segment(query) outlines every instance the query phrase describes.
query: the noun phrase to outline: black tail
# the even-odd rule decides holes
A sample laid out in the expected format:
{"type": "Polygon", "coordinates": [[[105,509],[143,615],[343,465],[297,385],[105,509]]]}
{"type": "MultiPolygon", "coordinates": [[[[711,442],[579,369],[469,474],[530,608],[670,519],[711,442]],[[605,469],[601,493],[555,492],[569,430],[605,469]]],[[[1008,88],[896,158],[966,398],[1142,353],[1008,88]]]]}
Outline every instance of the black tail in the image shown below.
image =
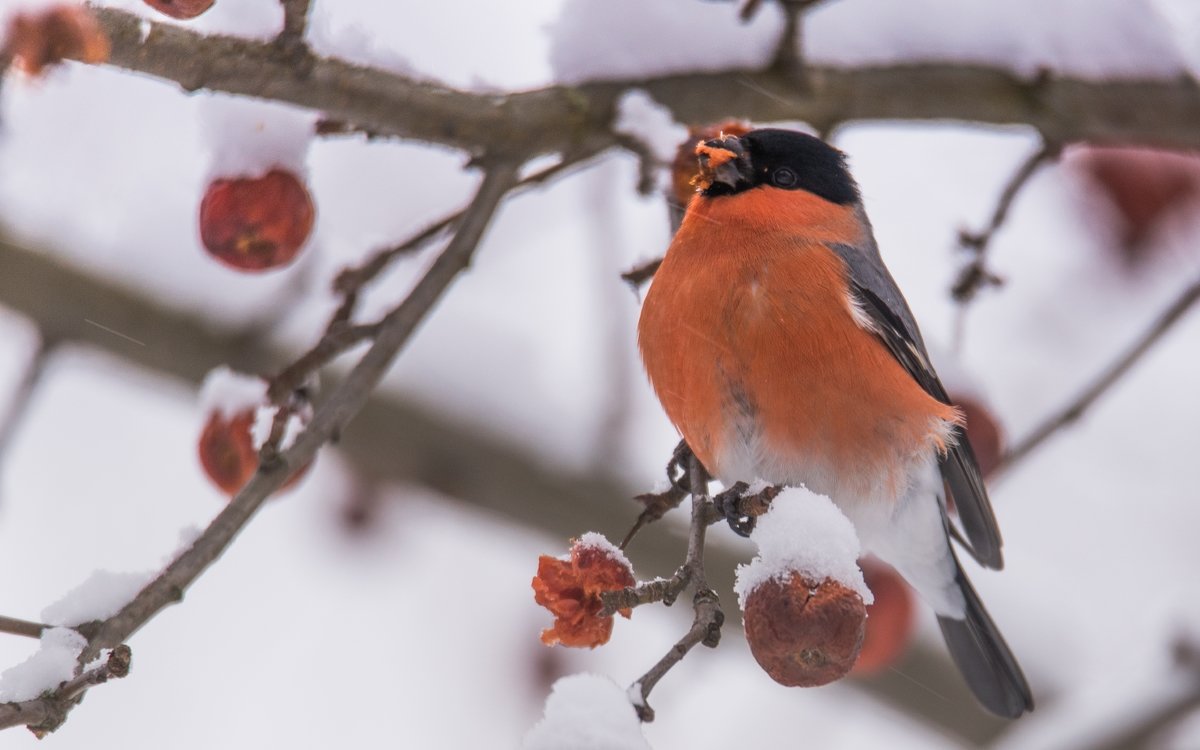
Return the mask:
{"type": "Polygon", "coordinates": [[[939,615],[938,620],[951,656],[958,669],[981,704],[991,712],[1006,718],[1016,718],[1034,707],[1032,694],[1020,667],[963,571],[959,567],[956,578],[965,600],[965,619],[957,619],[939,615]]]}

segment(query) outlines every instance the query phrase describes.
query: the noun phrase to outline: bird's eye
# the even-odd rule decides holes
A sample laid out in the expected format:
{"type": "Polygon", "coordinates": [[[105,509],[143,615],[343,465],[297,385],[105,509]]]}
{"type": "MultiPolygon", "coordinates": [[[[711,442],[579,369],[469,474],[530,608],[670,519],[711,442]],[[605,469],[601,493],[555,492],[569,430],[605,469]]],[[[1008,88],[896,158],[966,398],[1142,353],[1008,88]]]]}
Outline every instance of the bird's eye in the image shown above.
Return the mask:
{"type": "Polygon", "coordinates": [[[772,175],[772,182],[777,186],[783,188],[788,188],[792,187],[796,184],[798,177],[795,171],[786,167],[782,167],[775,170],[772,175]]]}

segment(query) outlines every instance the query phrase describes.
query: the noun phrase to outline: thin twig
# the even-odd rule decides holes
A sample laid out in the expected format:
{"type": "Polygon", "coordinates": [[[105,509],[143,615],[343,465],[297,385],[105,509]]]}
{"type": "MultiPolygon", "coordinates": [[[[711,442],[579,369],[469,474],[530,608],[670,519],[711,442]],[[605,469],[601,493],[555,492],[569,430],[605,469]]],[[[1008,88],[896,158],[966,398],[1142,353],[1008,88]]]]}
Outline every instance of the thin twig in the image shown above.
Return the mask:
{"type": "Polygon", "coordinates": [[[131,649],[126,645],[120,644],[112,650],[103,664],[84,671],[52,692],[26,701],[0,704],[0,729],[25,725],[40,739],[61,726],[70,710],[77,704],[84,693],[90,688],[116,678],[122,678],[128,675],[131,664],[131,649]]]}
{"type": "Polygon", "coordinates": [[[987,287],[1000,285],[1004,281],[988,268],[987,255],[995,234],[1004,225],[1016,197],[1042,165],[1057,158],[1061,152],[1061,146],[1046,140],[1040,148],[1023,162],[1009,179],[998,199],[987,227],[980,232],[959,231],[959,246],[970,253],[969,261],[961,270],[951,289],[951,296],[957,304],[953,338],[955,350],[961,349],[964,332],[966,312],[970,304],[981,290],[987,287]]]}
{"type": "Polygon", "coordinates": [[[272,403],[281,404],[292,393],[299,388],[312,373],[339,355],[376,336],[381,328],[379,323],[372,324],[336,326],[325,334],[315,346],[270,380],[268,396],[272,403]]]}
{"type": "Polygon", "coordinates": [[[690,493],[691,481],[688,469],[696,458],[685,440],[681,439],[673,450],[672,455],[666,466],[665,472],[669,488],[661,492],[642,493],[634,498],[646,506],[621,543],[620,547],[623,551],[641,528],[660,519],[669,511],[679,506],[684,498],[690,493]]]}
{"type": "Polygon", "coordinates": [[[43,631],[54,626],[49,626],[44,624],[5,616],[0,616],[0,633],[29,637],[37,639],[41,637],[43,631]]]}
{"type": "Polygon", "coordinates": [[[619,276],[632,287],[635,293],[639,292],[641,286],[652,278],[663,262],[663,258],[659,257],[647,262],[640,264],[623,273],[619,276]]]}
{"type": "MultiPolygon", "coordinates": [[[[805,65],[802,47],[803,14],[810,8],[823,0],[778,0],[785,16],[785,25],[776,49],[770,68],[804,82],[805,65]]],[[[752,6],[748,3],[742,10],[743,20],[746,20],[746,14],[752,6]]]]}
{"type": "Polygon", "coordinates": [[[1105,369],[1095,381],[1074,398],[1064,407],[1047,418],[1025,438],[1020,441],[1002,456],[996,468],[996,474],[1007,471],[1027,457],[1058,431],[1076,421],[1102,396],[1126,374],[1183,317],[1200,298],[1200,277],[1191,283],[1164,311],[1133,345],[1130,349],[1105,369]]]}
{"type": "Polygon", "coordinates": [[[32,395],[43,375],[47,361],[56,348],[56,342],[43,338],[36,347],[19,381],[10,395],[8,408],[3,412],[3,418],[0,422],[0,473],[2,473],[4,460],[10,445],[22,423],[32,401],[32,395]]]}
{"type": "MultiPolygon", "coordinates": [[[[376,251],[358,266],[345,269],[336,276],[332,285],[334,293],[342,296],[342,301],[331,317],[322,338],[307,352],[271,379],[267,395],[273,404],[281,405],[319,369],[348,350],[375,337],[379,332],[382,322],[354,325],[350,323],[363,289],[374,280],[392,263],[399,258],[415,253],[459,227],[469,209],[463,209],[437,220],[402,243],[376,251]]],[[[512,186],[511,193],[542,184],[594,156],[595,151],[584,151],[565,156],[557,163],[525,177],[512,186]]],[[[277,427],[286,424],[288,415],[282,407],[276,415],[277,427]]],[[[278,430],[272,429],[272,438],[278,430]]]]}
{"type": "Polygon", "coordinates": [[[282,28],[274,43],[287,52],[306,51],[305,37],[311,0],[279,0],[284,12],[284,20],[282,28]]]}
{"type": "MultiPolygon", "coordinates": [[[[104,648],[116,648],[169,604],[179,601],[189,586],[219,558],[265,500],[292,474],[294,468],[306,464],[320,448],[360,410],[403,346],[458,273],[466,268],[502,198],[514,184],[517,164],[506,161],[490,164],[474,199],[461,220],[457,234],[404,301],[380,321],[380,329],[371,348],[317,411],[308,427],[276,461],[265,464],[186,551],[175,560],[116,614],[100,623],[80,655],[78,664],[85,664],[96,658],[104,648]]],[[[3,721],[48,726],[50,730],[59,725],[75,701],[50,704],[11,705],[3,721]]]]}
{"type": "Polygon", "coordinates": [[[266,498],[290,476],[293,470],[309,461],[318,449],[356,413],[420,323],[458,273],[467,267],[474,251],[500,201],[512,184],[516,166],[506,162],[489,169],[453,240],[404,301],[383,319],[376,341],[342,383],[317,410],[309,426],[273,465],[263,466],[191,546],[129,603],[102,625],[80,657],[83,662],[91,659],[101,650],[123,642],[165,606],[179,600],[186,588],[208,568],[224,551],[266,498]]]}
{"type": "Polygon", "coordinates": [[[648,581],[623,589],[601,592],[599,596],[603,605],[596,616],[600,618],[614,616],[619,610],[635,608],[645,604],[661,602],[666,606],[671,606],[682,591],[686,589],[691,581],[691,571],[684,565],[670,578],[648,581]]]}
{"type": "Polygon", "coordinates": [[[707,584],[703,556],[706,531],[712,502],[707,495],[708,476],[698,460],[692,455],[689,476],[693,500],[691,525],[688,542],[687,558],[684,568],[694,591],[693,601],[694,619],[688,631],[658,662],[630,687],[630,693],[636,695],[635,708],[641,720],[645,722],[654,721],[654,712],[648,703],[648,697],[659,680],[688,654],[698,643],[713,648],[719,644],[721,627],[725,619],[717,595],[707,584]]]}

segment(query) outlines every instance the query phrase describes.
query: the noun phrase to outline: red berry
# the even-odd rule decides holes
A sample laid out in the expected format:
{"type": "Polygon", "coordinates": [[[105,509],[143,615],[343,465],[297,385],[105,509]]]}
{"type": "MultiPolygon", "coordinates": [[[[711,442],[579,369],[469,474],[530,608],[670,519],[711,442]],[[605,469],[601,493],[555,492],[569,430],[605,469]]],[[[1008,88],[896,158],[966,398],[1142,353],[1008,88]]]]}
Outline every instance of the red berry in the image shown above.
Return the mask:
{"type": "MultiPolygon", "coordinates": [[[[251,429],[255,420],[255,408],[240,411],[228,418],[219,411],[213,412],[205,426],[198,443],[199,456],[203,467],[210,479],[226,494],[232,497],[247,483],[257,470],[259,461],[258,452],[254,447],[251,429]]],[[[289,489],[311,469],[311,461],[295,471],[279,489],[289,489]]]]}
{"type": "Polygon", "coordinates": [[[1149,240],[1164,218],[1182,208],[1193,206],[1200,195],[1200,159],[1191,154],[1141,147],[1116,147],[1084,146],[1073,150],[1071,161],[1113,205],[1121,222],[1121,246],[1126,262],[1137,263],[1146,259],[1149,240]]]}
{"type": "Polygon", "coordinates": [[[206,11],[213,5],[215,0],[143,0],[146,4],[164,14],[177,19],[193,19],[206,11]]]}
{"type": "Polygon", "coordinates": [[[863,642],[866,611],[861,597],[838,582],[826,579],[817,584],[794,572],[786,580],[768,579],[746,596],[743,615],[745,634],[752,653],[759,665],[777,682],[786,686],[812,687],[830,683],[846,675],[854,665],[863,642]]]}
{"type": "Polygon", "coordinates": [[[200,229],[202,241],[209,253],[228,266],[245,271],[257,271],[275,268],[291,263],[307,239],[313,226],[315,215],[314,205],[306,188],[293,174],[276,168],[260,178],[218,179],[211,184],[205,194],[200,209],[200,229]]]}
{"type": "Polygon", "coordinates": [[[853,670],[855,674],[874,674],[894,664],[905,651],[911,639],[915,625],[913,594],[907,584],[893,568],[874,558],[868,557],[859,561],[867,585],[874,596],[874,602],[866,607],[867,616],[865,634],[861,650],[853,670]]]}
{"type": "MultiPolygon", "coordinates": [[[[635,580],[626,560],[609,548],[578,541],[573,544],[568,560],[540,555],[537,573],[532,582],[536,603],[548,609],[555,617],[554,625],[541,633],[541,641],[548,646],[560,644],[565,646],[594,648],[606,643],[610,638],[614,621],[613,616],[599,617],[603,605],[599,595],[605,591],[617,590],[634,585],[635,580]]],[[[617,611],[626,618],[630,617],[630,609],[617,611]]]]}

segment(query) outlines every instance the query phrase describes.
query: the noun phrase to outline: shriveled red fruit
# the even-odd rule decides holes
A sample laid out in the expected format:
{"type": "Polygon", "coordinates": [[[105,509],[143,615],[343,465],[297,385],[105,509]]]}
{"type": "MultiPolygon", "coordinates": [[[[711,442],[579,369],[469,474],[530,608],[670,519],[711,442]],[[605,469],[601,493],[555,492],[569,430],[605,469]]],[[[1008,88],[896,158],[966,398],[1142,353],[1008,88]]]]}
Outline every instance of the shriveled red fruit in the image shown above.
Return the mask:
{"type": "Polygon", "coordinates": [[[66,59],[75,59],[89,63],[99,63],[108,59],[110,48],[109,41],[88,8],[65,4],[51,7],[40,12],[19,13],[10,20],[3,42],[0,46],[0,58],[11,57],[20,69],[32,76],[40,75],[45,69],[66,59]]]}
{"type": "MultiPolygon", "coordinates": [[[[219,411],[211,413],[198,442],[198,450],[201,463],[207,475],[224,493],[232,497],[247,483],[258,468],[258,453],[254,446],[251,428],[255,420],[255,409],[246,409],[227,417],[219,411]]],[[[311,461],[295,471],[282,486],[280,490],[288,489],[301,479],[311,467],[311,461]]]]}
{"type": "Polygon", "coordinates": [[[215,0],[143,0],[147,5],[164,14],[177,19],[193,19],[206,11],[213,5],[215,0]]]}
{"type": "Polygon", "coordinates": [[[1004,436],[995,417],[990,410],[971,397],[960,397],[952,395],[951,399],[962,412],[965,418],[965,434],[978,460],[981,472],[986,479],[999,464],[1005,448],[1004,436]]]}
{"type": "Polygon", "coordinates": [[[202,241],[207,251],[223,263],[238,270],[257,271],[280,267],[291,262],[309,237],[315,218],[315,210],[311,197],[303,184],[295,175],[281,169],[275,169],[258,178],[217,179],[208,188],[200,206],[200,230],[202,241]]]}
{"type": "Polygon", "coordinates": [[[915,625],[913,593],[901,576],[890,566],[872,557],[866,557],[858,561],[867,585],[874,597],[874,602],[866,607],[866,624],[864,640],[852,673],[866,675],[876,673],[892,665],[901,657],[911,641],[915,625]]]}
{"type": "MultiPolygon", "coordinates": [[[[635,580],[627,562],[610,545],[593,543],[586,539],[574,543],[567,560],[544,555],[539,558],[538,572],[532,581],[536,602],[555,615],[554,625],[541,633],[541,641],[547,645],[561,644],[565,646],[594,648],[607,642],[611,636],[614,620],[612,616],[602,617],[597,616],[603,606],[600,597],[601,592],[621,589],[634,585],[635,580]]],[[[618,612],[628,619],[631,610],[623,609],[618,612]]]]}
{"type": "Polygon", "coordinates": [[[772,679],[785,686],[811,687],[827,684],[845,676],[856,663],[864,637],[866,610],[859,594],[830,579],[816,583],[793,571],[786,580],[768,579],[746,596],[743,614],[745,634],[753,656],[772,679]]]}
{"type": "Polygon", "coordinates": [[[1148,239],[1166,217],[1179,210],[1195,206],[1200,196],[1200,159],[1192,154],[1145,147],[1080,146],[1071,150],[1069,163],[1082,171],[1113,205],[1121,222],[1121,248],[1127,261],[1137,263],[1147,259],[1148,239]]]}

